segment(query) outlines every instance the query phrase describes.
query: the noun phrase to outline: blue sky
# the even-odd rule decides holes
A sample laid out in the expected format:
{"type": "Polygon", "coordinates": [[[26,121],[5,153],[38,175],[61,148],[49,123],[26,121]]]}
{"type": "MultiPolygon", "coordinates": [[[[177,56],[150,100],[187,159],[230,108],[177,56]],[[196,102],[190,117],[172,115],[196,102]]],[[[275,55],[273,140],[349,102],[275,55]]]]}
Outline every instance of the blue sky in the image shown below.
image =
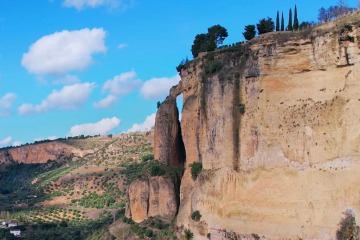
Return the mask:
{"type": "MultiPolygon", "coordinates": [[[[289,8],[297,4],[299,21],[316,21],[318,8],[337,4],[337,0],[267,1],[263,0],[253,1],[231,0],[222,1],[204,0],[193,1],[187,0],[180,1],[111,0],[0,0],[0,147],[20,144],[36,140],[82,134],[115,134],[128,131],[145,130],[153,125],[157,101],[162,101],[171,86],[180,81],[175,68],[181,60],[188,56],[191,60],[191,46],[196,34],[206,32],[208,27],[219,24],[227,28],[229,35],[224,44],[243,41],[242,33],[245,25],[257,23],[259,19],[269,16],[275,18],[277,10],[284,11],[286,24],[289,8]]],[[[348,0],[349,7],[357,6],[357,0],[348,0]]]]}

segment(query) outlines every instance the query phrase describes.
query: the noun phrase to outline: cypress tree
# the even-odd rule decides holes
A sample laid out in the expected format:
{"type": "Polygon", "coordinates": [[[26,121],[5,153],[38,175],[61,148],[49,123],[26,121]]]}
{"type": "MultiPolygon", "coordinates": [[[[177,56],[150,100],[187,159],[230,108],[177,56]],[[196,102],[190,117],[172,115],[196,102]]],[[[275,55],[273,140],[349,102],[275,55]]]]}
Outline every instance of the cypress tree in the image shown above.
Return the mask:
{"type": "Polygon", "coordinates": [[[297,7],[295,4],[294,15],[294,19],[293,30],[298,30],[299,29],[299,25],[297,13],[297,7]]]}
{"type": "Polygon", "coordinates": [[[280,31],[280,22],[279,15],[279,11],[277,11],[276,22],[276,31],[280,31]]]}
{"type": "Polygon", "coordinates": [[[282,11],[281,25],[281,31],[284,31],[285,30],[284,23],[284,18],[283,13],[282,11]]]}
{"type": "Polygon", "coordinates": [[[292,10],[290,7],[289,14],[289,19],[287,29],[288,31],[292,31],[293,30],[292,17],[292,10]]]}

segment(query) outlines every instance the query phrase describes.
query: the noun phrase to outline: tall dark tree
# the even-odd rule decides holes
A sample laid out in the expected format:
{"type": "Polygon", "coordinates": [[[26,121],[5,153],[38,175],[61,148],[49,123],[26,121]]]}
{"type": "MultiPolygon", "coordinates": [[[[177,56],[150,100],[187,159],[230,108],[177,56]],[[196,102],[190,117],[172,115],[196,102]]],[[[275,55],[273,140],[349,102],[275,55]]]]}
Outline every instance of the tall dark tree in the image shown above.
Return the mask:
{"type": "Polygon", "coordinates": [[[293,30],[298,30],[299,28],[299,24],[297,12],[297,7],[295,4],[294,13],[294,17],[293,30]]]}
{"type": "Polygon", "coordinates": [[[197,57],[200,52],[206,52],[208,48],[208,38],[207,34],[197,34],[194,40],[191,50],[194,58],[197,57]]]}
{"type": "Polygon", "coordinates": [[[214,51],[218,45],[222,44],[224,40],[228,35],[228,34],[227,30],[223,27],[219,25],[215,25],[209,28],[208,29],[208,33],[206,34],[199,34],[195,37],[191,50],[194,58],[197,57],[200,52],[214,51]]]}
{"type": "Polygon", "coordinates": [[[279,15],[279,11],[277,11],[276,22],[276,31],[280,31],[280,22],[279,15]]]}
{"type": "Polygon", "coordinates": [[[259,23],[257,24],[257,28],[259,35],[269,32],[275,31],[274,30],[275,26],[273,25],[275,25],[272,19],[268,17],[267,19],[263,19],[259,20],[259,23]]]}
{"type": "Polygon", "coordinates": [[[281,29],[279,30],[284,31],[285,29],[284,22],[284,18],[283,13],[282,11],[281,25],[281,29]]]}
{"type": "Polygon", "coordinates": [[[289,17],[287,29],[288,31],[292,31],[293,30],[292,17],[292,10],[290,7],[289,12],[289,17]]]}
{"type": "Polygon", "coordinates": [[[226,28],[225,28],[220,25],[215,25],[209,28],[208,29],[208,36],[209,42],[208,51],[212,51],[216,49],[215,48],[222,44],[226,37],[228,37],[228,33],[226,28]]]}
{"type": "Polygon", "coordinates": [[[243,32],[243,35],[246,40],[250,40],[256,36],[256,34],[255,25],[249,25],[245,26],[245,32],[243,32]]]}

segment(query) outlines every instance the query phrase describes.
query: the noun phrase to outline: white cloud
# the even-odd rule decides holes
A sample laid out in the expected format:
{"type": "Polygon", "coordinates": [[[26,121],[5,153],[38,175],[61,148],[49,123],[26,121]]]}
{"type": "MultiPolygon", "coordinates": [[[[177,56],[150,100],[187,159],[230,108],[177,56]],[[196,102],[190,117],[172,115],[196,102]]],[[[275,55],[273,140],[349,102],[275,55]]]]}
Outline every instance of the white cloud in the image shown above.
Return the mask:
{"type": "Polygon", "coordinates": [[[126,132],[141,132],[148,131],[155,125],[155,121],[156,113],[154,113],[147,117],[146,118],[144,122],[140,124],[133,124],[133,126],[126,132]]]}
{"type": "Polygon", "coordinates": [[[165,77],[161,78],[153,78],[145,82],[141,88],[141,92],[145,99],[157,99],[166,96],[169,92],[170,88],[175,85],[177,85],[180,80],[179,74],[169,78],[165,77]]]}
{"type": "Polygon", "coordinates": [[[64,86],[61,90],[53,90],[52,93],[47,96],[41,103],[37,105],[29,104],[22,104],[18,109],[19,114],[23,115],[40,113],[50,111],[56,109],[60,109],[71,110],[79,108],[87,101],[95,85],[94,83],[84,83],[80,84],[76,84],[68,86],[64,86]]]}
{"type": "Polygon", "coordinates": [[[54,140],[59,138],[56,136],[49,136],[47,137],[42,137],[36,138],[32,141],[37,141],[50,140],[54,140]]]}
{"type": "Polygon", "coordinates": [[[100,101],[93,104],[93,107],[99,109],[103,109],[108,108],[114,105],[116,102],[118,98],[117,97],[113,95],[109,95],[109,96],[101,100],[100,101]]]}
{"type": "Polygon", "coordinates": [[[16,99],[16,94],[12,93],[7,93],[1,98],[0,99],[0,117],[4,116],[8,116],[10,114],[9,110],[10,110],[13,104],[13,103],[16,99]]]}
{"type": "Polygon", "coordinates": [[[73,7],[77,9],[77,10],[81,10],[88,7],[93,8],[104,6],[106,6],[112,8],[122,8],[120,9],[125,10],[134,5],[135,0],[64,0],[63,5],[66,7],[73,7]]]}
{"type": "Polygon", "coordinates": [[[79,71],[87,69],[93,62],[92,55],[96,53],[102,53],[106,51],[104,40],[106,33],[102,28],[97,28],[91,29],[86,28],[81,30],[71,31],[66,30],[52,34],[44,36],[31,45],[29,51],[22,56],[22,65],[30,72],[39,75],[65,75],[67,72],[77,70],[79,71]]]}
{"type": "Polygon", "coordinates": [[[116,76],[112,79],[105,82],[102,89],[104,91],[108,90],[112,95],[116,95],[120,96],[125,95],[133,91],[133,90],[141,85],[141,81],[137,78],[136,73],[133,71],[124,73],[121,74],[116,76]]]}
{"type": "Polygon", "coordinates": [[[10,144],[13,140],[13,138],[11,137],[6,137],[6,138],[0,141],[0,147],[3,147],[11,145],[10,144]]]}
{"type": "Polygon", "coordinates": [[[21,146],[23,143],[20,141],[14,141],[12,145],[15,147],[21,146]]]}
{"type": "Polygon", "coordinates": [[[53,81],[54,84],[63,84],[67,85],[69,84],[80,83],[81,81],[78,77],[73,75],[68,74],[64,76],[62,76],[59,78],[57,78],[54,80],[53,81]]]}
{"type": "Polygon", "coordinates": [[[119,49],[123,49],[127,47],[129,45],[125,43],[122,43],[118,45],[118,46],[119,49]]]}
{"type": "Polygon", "coordinates": [[[89,123],[78,125],[73,126],[68,134],[69,136],[90,135],[95,135],[99,134],[102,135],[106,135],[111,131],[117,127],[118,127],[121,122],[121,120],[115,117],[111,117],[113,118],[105,118],[95,123],[89,123]]]}

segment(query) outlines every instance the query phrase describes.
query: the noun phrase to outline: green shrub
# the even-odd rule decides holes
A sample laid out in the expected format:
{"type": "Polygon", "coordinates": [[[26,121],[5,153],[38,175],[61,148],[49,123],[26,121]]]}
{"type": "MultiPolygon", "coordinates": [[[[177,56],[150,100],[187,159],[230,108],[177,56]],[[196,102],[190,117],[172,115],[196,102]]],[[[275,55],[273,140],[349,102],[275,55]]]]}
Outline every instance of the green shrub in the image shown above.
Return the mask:
{"type": "Polygon", "coordinates": [[[336,233],[336,236],[338,240],[348,240],[352,239],[356,240],[360,238],[359,233],[360,235],[360,227],[356,225],[356,221],[353,212],[349,210],[348,210],[343,214],[345,215],[343,219],[342,219],[340,223],[340,227],[336,233]]]}
{"type": "Polygon", "coordinates": [[[199,221],[200,220],[202,216],[198,210],[194,211],[191,215],[191,219],[195,221],[199,221]]]}
{"type": "Polygon", "coordinates": [[[207,61],[204,67],[204,71],[205,75],[210,75],[214,74],[219,71],[221,70],[222,66],[221,62],[217,60],[209,60],[211,61],[207,61]]]}
{"type": "Polygon", "coordinates": [[[148,229],[147,229],[144,234],[145,236],[150,238],[154,236],[154,234],[152,230],[148,229]]]}
{"type": "Polygon", "coordinates": [[[189,240],[193,239],[193,234],[190,230],[186,229],[184,232],[184,236],[186,240],[189,240]]]}
{"type": "Polygon", "coordinates": [[[202,163],[195,162],[189,165],[191,168],[191,174],[193,179],[195,180],[201,172],[202,170],[202,163]]]}
{"type": "Polygon", "coordinates": [[[150,160],[154,160],[154,155],[152,154],[146,154],[142,156],[141,159],[143,162],[149,161],[150,160]]]}
{"type": "Polygon", "coordinates": [[[165,174],[165,170],[164,167],[163,167],[159,165],[155,165],[151,167],[151,176],[163,176],[165,174]]]}

